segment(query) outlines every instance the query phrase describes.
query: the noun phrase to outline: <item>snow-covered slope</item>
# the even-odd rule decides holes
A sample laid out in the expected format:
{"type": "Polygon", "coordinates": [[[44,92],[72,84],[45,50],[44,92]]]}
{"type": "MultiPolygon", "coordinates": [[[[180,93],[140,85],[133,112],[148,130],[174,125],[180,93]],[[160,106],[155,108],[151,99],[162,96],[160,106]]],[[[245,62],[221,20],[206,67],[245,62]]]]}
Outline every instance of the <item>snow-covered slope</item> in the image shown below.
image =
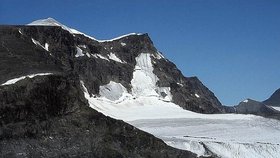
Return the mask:
{"type": "Polygon", "coordinates": [[[274,109],[280,111],[280,107],[272,106],[270,106],[274,109]]]}
{"type": "Polygon", "coordinates": [[[116,119],[121,119],[164,140],[167,144],[176,148],[188,150],[198,154],[199,155],[211,155],[211,152],[219,156],[231,158],[232,157],[240,158],[257,157],[280,157],[280,148],[279,144],[280,140],[280,121],[274,120],[252,115],[230,114],[200,114],[185,110],[170,102],[164,102],[155,96],[151,96],[134,98],[130,95],[126,93],[117,101],[112,101],[105,98],[98,98],[91,97],[85,92],[85,96],[88,100],[91,107],[106,115],[107,115],[116,119]]]}
{"type": "Polygon", "coordinates": [[[85,96],[92,108],[106,115],[116,119],[121,119],[164,140],[169,145],[181,149],[188,150],[203,156],[215,155],[226,158],[271,157],[280,157],[280,122],[276,120],[261,117],[253,115],[231,114],[201,114],[185,110],[168,100],[169,95],[167,87],[157,87],[155,83],[157,82],[158,78],[153,72],[153,68],[149,54],[142,53],[136,59],[136,64],[132,81],[131,79],[132,91],[130,94],[120,83],[111,82],[108,84],[100,87],[100,97],[94,96],[91,97],[86,88],[81,80],[85,96]],[[162,97],[158,91],[165,88],[166,96],[162,97]]]}

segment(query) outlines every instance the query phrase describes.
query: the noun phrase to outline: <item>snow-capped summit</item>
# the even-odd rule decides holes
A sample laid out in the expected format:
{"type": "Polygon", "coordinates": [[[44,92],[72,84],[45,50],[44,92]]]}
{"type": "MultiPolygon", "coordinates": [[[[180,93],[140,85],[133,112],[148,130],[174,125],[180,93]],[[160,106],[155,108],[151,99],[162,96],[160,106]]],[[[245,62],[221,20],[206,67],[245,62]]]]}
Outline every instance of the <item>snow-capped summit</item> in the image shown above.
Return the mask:
{"type": "Polygon", "coordinates": [[[126,36],[139,35],[144,35],[141,33],[131,33],[119,36],[120,37],[116,37],[112,39],[104,40],[99,40],[93,37],[81,32],[77,30],[67,26],[59,22],[53,18],[50,17],[46,19],[40,19],[32,22],[26,25],[37,26],[57,26],[61,27],[65,30],[66,30],[72,34],[74,35],[77,34],[83,35],[93,40],[100,42],[109,42],[123,38],[128,37],[126,36]]]}
{"type": "Polygon", "coordinates": [[[37,25],[48,26],[63,26],[61,23],[54,19],[50,17],[46,19],[40,19],[32,22],[27,25],[32,25],[39,26],[37,25]]]}
{"type": "Polygon", "coordinates": [[[246,103],[250,100],[247,99],[243,101],[242,102],[246,103]]]}
{"type": "Polygon", "coordinates": [[[72,34],[80,34],[85,36],[94,40],[96,40],[95,38],[87,35],[75,29],[74,29],[62,24],[53,18],[50,17],[46,19],[40,19],[32,22],[26,25],[41,26],[57,26],[61,27],[65,30],[66,30],[72,34]]]}

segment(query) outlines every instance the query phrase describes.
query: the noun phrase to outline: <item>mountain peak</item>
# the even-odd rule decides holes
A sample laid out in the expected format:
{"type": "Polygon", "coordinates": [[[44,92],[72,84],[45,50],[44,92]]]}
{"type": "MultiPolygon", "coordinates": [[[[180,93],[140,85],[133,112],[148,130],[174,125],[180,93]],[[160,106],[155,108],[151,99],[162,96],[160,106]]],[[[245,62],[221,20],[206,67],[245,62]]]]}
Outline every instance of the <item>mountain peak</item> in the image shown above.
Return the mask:
{"type": "Polygon", "coordinates": [[[77,34],[83,35],[93,40],[100,42],[109,42],[123,38],[130,36],[136,36],[134,35],[142,36],[140,35],[148,36],[147,34],[139,33],[130,33],[116,37],[112,39],[104,40],[99,40],[93,37],[79,31],[75,29],[69,27],[65,25],[64,25],[53,18],[51,17],[50,17],[46,19],[40,19],[32,22],[26,25],[35,26],[59,26],[63,29],[69,32],[74,35],[77,34]]]}
{"type": "Polygon", "coordinates": [[[26,25],[32,25],[39,26],[37,25],[42,26],[63,26],[63,24],[62,24],[53,18],[50,17],[46,19],[40,19],[32,22],[26,25]]]}
{"type": "Polygon", "coordinates": [[[276,90],[267,100],[263,101],[263,103],[265,103],[267,105],[276,106],[280,106],[280,88],[276,90]]]}

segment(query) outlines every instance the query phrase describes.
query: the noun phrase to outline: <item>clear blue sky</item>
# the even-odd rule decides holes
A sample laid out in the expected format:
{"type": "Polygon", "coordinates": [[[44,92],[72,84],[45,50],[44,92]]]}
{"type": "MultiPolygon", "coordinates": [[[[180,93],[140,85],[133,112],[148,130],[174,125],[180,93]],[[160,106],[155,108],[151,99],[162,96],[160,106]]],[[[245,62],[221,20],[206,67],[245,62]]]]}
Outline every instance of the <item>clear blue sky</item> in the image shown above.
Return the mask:
{"type": "Polygon", "coordinates": [[[280,0],[175,0],[143,0],[139,1],[127,0],[93,0],[89,1],[77,0],[1,0],[0,7],[0,24],[25,24],[38,19],[52,17],[64,24],[77,29],[85,33],[100,39],[107,39],[131,32],[147,32],[150,36],[159,50],[163,52],[165,56],[176,64],[186,76],[198,76],[205,85],[213,91],[223,104],[229,105],[233,105],[246,98],[250,98],[258,100],[263,100],[270,96],[274,90],[280,88],[280,0]]]}

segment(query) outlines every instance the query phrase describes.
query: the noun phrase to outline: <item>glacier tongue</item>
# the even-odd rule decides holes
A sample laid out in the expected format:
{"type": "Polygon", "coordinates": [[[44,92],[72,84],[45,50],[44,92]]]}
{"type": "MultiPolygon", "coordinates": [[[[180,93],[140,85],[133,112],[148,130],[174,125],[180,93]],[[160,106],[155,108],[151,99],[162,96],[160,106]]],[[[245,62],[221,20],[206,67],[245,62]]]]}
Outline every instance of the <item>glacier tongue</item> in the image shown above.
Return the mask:
{"type": "Polygon", "coordinates": [[[278,158],[280,155],[280,122],[277,120],[263,118],[255,116],[250,119],[242,119],[242,117],[247,115],[240,115],[240,120],[225,120],[230,116],[225,115],[221,115],[224,119],[189,118],[165,119],[146,119],[131,121],[129,123],[164,140],[169,145],[179,149],[188,150],[201,155],[207,156],[213,153],[219,157],[226,158],[278,158]]]}
{"type": "Polygon", "coordinates": [[[201,155],[207,156],[213,153],[223,158],[232,157],[241,158],[254,157],[261,157],[276,158],[280,156],[280,148],[279,144],[280,140],[280,121],[274,120],[252,115],[230,114],[201,114],[192,112],[181,108],[173,103],[162,101],[157,96],[141,97],[135,98],[121,90],[117,90],[119,99],[115,101],[112,101],[103,97],[91,97],[81,81],[85,96],[92,108],[106,115],[116,119],[121,119],[143,130],[152,134],[166,142],[169,145],[179,149],[188,150],[201,155]],[[121,98],[119,97],[122,92],[121,98]]]}

